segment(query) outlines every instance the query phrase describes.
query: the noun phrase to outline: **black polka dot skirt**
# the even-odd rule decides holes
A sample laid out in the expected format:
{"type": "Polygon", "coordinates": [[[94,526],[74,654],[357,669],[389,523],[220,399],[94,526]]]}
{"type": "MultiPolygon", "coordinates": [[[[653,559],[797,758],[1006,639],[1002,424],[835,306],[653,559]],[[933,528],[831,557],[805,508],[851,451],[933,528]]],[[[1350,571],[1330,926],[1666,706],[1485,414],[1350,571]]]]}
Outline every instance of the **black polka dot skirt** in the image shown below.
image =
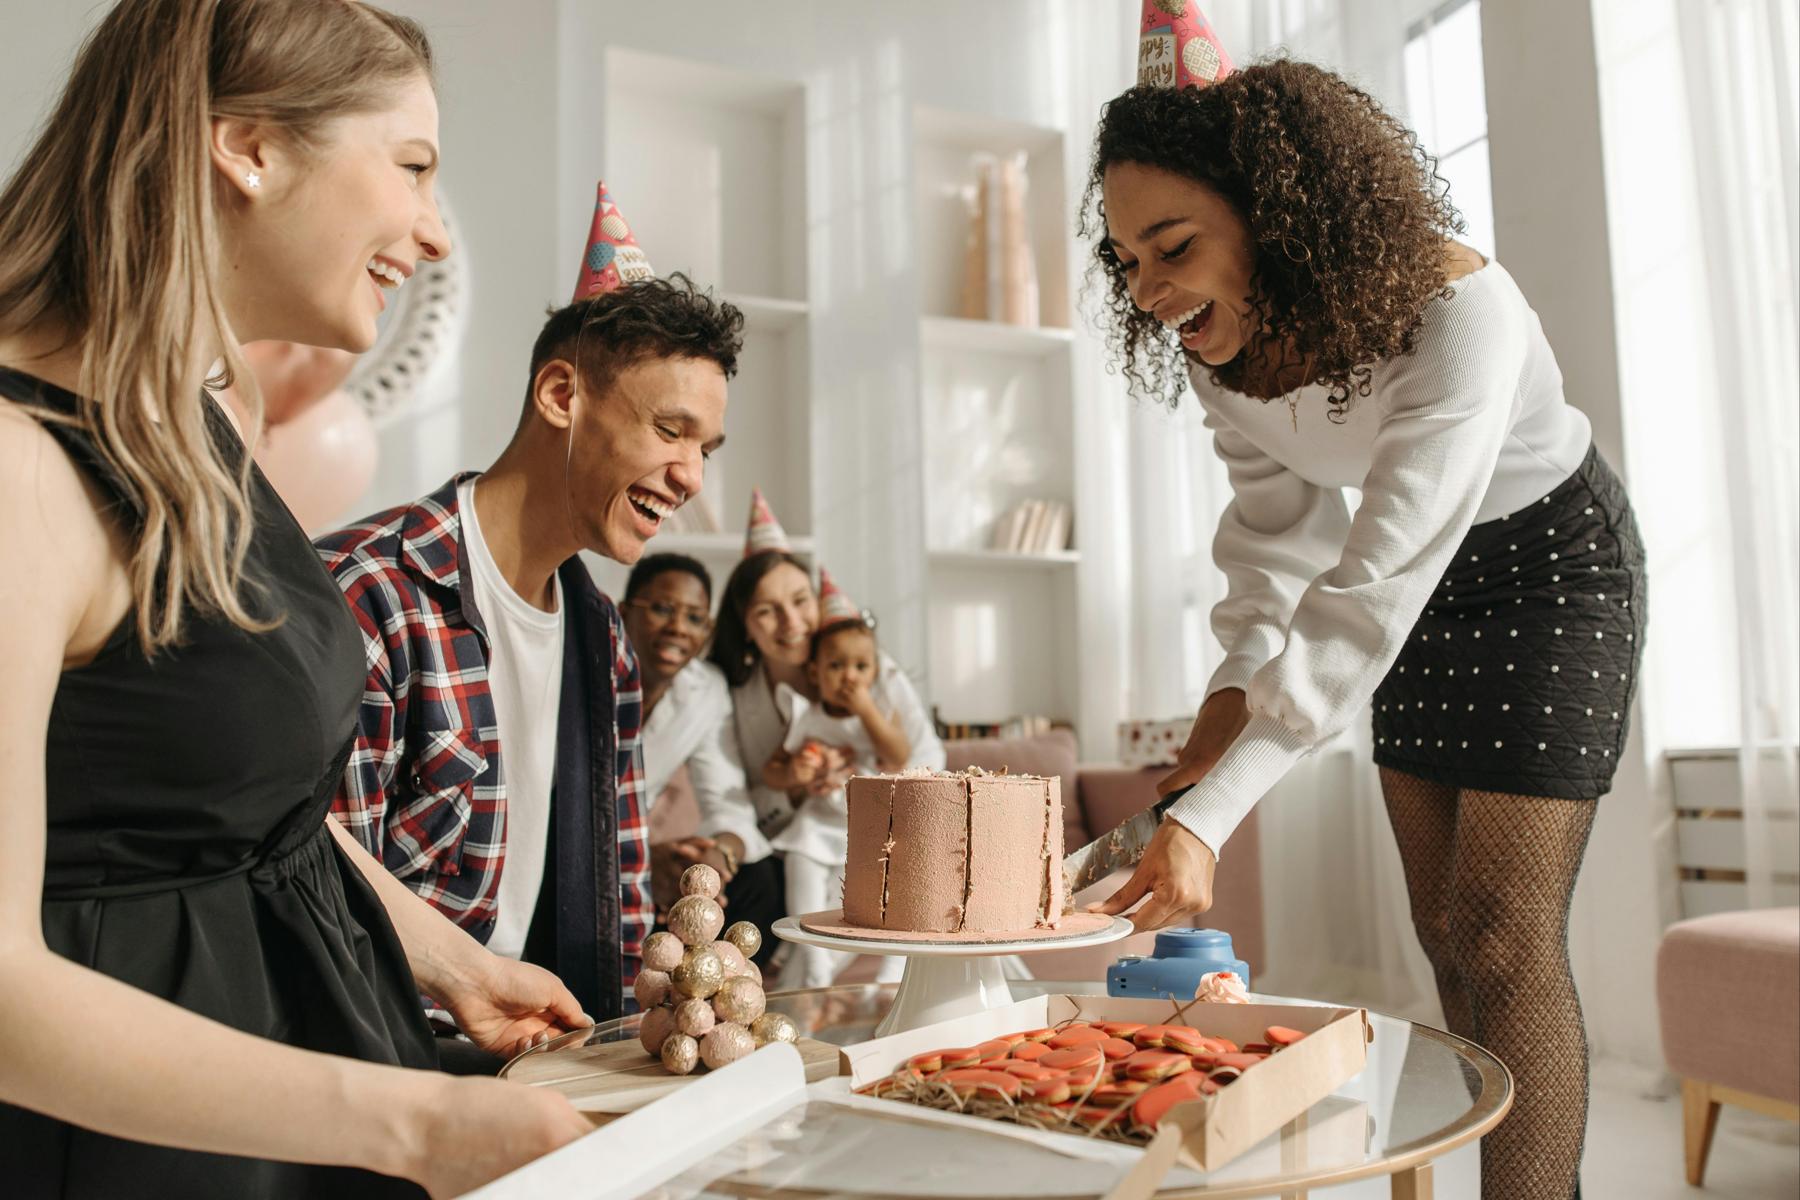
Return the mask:
{"type": "Polygon", "coordinates": [[[1623,484],[1592,447],[1578,471],[1547,495],[1523,509],[1472,528],[1373,701],[1374,757],[1378,765],[1458,788],[1584,800],[1607,794],[1625,741],[1646,627],[1644,550],[1623,484]]]}

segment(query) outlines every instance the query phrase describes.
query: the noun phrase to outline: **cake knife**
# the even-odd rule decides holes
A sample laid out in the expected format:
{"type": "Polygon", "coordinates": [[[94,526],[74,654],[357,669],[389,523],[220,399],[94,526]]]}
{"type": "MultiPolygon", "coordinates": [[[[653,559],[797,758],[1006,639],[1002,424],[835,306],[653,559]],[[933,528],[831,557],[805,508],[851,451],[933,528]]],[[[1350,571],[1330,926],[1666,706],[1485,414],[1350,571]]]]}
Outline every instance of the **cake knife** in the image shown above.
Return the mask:
{"type": "Polygon", "coordinates": [[[1191,785],[1160,799],[1149,808],[1132,816],[1107,833],[1065,856],[1063,866],[1066,887],[1065,895],[1071,897],[1117,869],[1134,866],[1139,862],[1163,817],[1174,804],[1191,790],[1191,785]]]}

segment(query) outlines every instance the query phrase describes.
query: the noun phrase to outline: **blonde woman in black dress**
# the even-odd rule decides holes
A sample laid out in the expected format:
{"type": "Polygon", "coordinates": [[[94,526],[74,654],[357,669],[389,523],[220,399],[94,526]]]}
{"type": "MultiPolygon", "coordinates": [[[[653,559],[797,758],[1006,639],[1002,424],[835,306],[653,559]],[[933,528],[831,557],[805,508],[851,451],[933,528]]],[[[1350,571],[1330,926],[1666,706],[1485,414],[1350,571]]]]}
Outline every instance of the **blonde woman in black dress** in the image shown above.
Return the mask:
{"type": "Polygon", "coordinates": [[[428,47],[418,26],[366,5],[326,0],[123,0],[88,39],[52,117],[0,197],[0,778],[0,1187],[10,1197],[457,1195],[583,1133],[589,1126],[561,1097],[510,1083],[442,1076],[417,996],[427,991],[485,1048],[502,1053],[586,1021],[566,989],[545,971],[491,955],[399,884],[327,818],[364,682],[363,644],[338,589],[201,384],[213,360],[240,368],[239,343],[264,338],[367,350],[392,277],[451,251],[432,200],[438,135],[428,47]]]}

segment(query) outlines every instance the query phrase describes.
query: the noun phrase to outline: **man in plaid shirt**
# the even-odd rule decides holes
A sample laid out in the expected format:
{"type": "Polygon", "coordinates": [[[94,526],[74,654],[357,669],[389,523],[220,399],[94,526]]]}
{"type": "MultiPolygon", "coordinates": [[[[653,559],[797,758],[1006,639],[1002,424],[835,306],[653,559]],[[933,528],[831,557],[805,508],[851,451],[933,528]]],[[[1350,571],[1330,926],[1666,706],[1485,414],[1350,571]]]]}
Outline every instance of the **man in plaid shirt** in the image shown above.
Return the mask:
{"type": "Polygon", "coordinates": [[[677,276],[618,285],[553,312],[533,349],[529,392],[513,439],[487,473],[458,475],[428,497],[368,518],[317,543],[362,627],[369,671],[352,753],[333,812],[399,878],[489,948],[556,971],[589,1012],[601,1020],[631,1010],[630,994],[653,917],[644,808],[639,667],[616,606],[596,589],[577,552],[587,550],[629,565],[668,515],[700,490],[706,457],[721,443],[726,390],[741,342],[741,316],[677,276]]]}

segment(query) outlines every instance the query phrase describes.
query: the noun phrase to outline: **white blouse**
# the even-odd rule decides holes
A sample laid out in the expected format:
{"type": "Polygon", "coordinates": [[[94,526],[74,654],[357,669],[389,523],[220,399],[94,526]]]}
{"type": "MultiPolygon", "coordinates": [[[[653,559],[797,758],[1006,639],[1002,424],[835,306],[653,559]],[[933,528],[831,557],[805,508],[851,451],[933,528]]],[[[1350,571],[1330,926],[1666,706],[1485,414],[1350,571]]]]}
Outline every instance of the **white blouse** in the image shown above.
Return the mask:
{"type": "Polygon", "coordinates": [[[684,763],[702,815],[701,834],[711,834],[715,830],[705,822],[708,813],[748,812],[750,804],[742,767],[726,747],[731,708],[730,690],[722,670],[710,663],[696,658],[680,670],[644,724],[641,736],[645,766],[645,785],[641,794],[655,802],[684,763]]]}
{"type": "MultiPolygon", "coordinates": [[[[745,861],[756,862],[771,852],[770,839],[778,836],[793,818],[795,807],[787,795],[760,783],[763,767],[784,742],[788,726],[760,665],[745,684],[731,690],[732,715],[726,740],[750,783],[749,796],[753,813],[738,813],[734,824],[722,824],[713,819],[707,829],[732,832],[745,841],[745,861]]],[[[925,705],[909,678],[886,653],[881,653],[879,683],[913,749],[906,766],[942,770],[947,757],[925,705]]],[[[703,805],[703,819],[709,815],[703,805]]]]}
{"type": "Polygon", "coordinates": [[[1560,371],[1534,311],[1507,272],[1493,261],[1451,284],[1452,298],[1430,301],[1412,354],[1376,364],[1368,396],[1353,398],[1344,423],[1329,422],[1323,386],[1298,391],[1297,417],[1285,398],[1266,402],[1213,387],[1202,368],[1189,372],[1235,496],[1220,520],[1212,551],[1228,582],[1227,597],[1213,610],[1212,625],[1227,655],[1208,683],[1207,694],[1232,687],[1245,689],[1251,721],[1202,782],[1170,811],[1217,854],[1243,816],[1300,758],[1344,729],[1371,699],[1471,525],[1507,515],[1550,492],[1578,468],[1592,440],[1588,418],[1565,402],[1560,371]],[[1362,502],[1352,520],[1341,489],[1359,487],[1362,502]]]}

